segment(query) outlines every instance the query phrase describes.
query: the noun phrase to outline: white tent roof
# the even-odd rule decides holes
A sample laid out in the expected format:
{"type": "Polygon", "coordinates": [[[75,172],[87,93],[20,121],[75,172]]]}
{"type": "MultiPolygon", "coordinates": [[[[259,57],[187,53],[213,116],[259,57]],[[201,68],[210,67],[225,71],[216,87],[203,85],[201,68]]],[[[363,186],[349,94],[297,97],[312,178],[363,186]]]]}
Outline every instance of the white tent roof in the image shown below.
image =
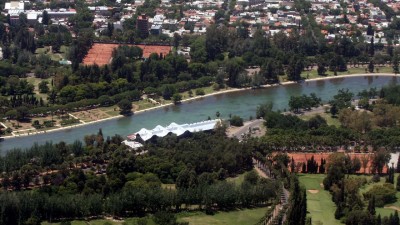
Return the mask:
{"type": "Polygon", "coordinates": [[[214,129],[218,122],[220,122],[220,119],[212,120],[211,120],[205,121],[189,124],[184,124],[180,125],[175,123],[172,123],[166,127],[160,126],[162,125],[157,125],[154,129],[150,130],[143,128],[137,132],[133,134],[128,136],[128,139],[135,140],[138,134],[144,142],[150,139],[154,136],[160,137],[164,137],[170,133],[175,133],[178,137],[186,132],[196,133],[194,132],[206,131],[214,129]]]}

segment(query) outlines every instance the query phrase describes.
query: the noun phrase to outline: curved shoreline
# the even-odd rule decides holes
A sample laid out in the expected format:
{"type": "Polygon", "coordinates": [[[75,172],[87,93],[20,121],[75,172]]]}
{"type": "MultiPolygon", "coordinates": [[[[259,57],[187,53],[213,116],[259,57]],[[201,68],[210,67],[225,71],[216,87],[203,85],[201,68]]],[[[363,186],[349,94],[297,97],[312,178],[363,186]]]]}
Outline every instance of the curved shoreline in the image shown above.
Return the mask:
{"type": "MultiPolygon", "coordinates": [[[[48,130],[44,131],[38,131],[33,133],[27,134],[21,134],[17,136],[6,136],[0,137],[5,140],[8,139],[24,137],[45,134],[49,132],[53,132],[65,130],[72,129],[79,127],[96,123],[99,123],[104,121],[116,119],[125,117],[122,115],[117,115],[119,116],[114,116],[106,118],[79,124],[63,127],[48,130]]],[[[320,77],[303,80],[303,82],[309,82],[321,80],[326,80],[339,78],[354,77],[382,76],[397,77],[398,75],[391,73],[376,73],[372,74],[368,73],[366,74],[353,74],[333,76],[320,77]]],[[[220,91],[208,94],[201,96],[197,96],[182,100],[181,103],[190,102],[199,99],[201,99],[217,95],[234,92],[250,90],[253,88],[248,87],[246,88],[234,88],[220,91]]],[[[142,113],[174,105],[172,102],[167,104],[161,105],[141,110],[134,112],[132,116],[142,113]]],[[[276,86],[292,84],[298,83],[293,81],[287,81],[277,84],[273,84],[261,85],[261,88],[266,88],[276,86]]]]}

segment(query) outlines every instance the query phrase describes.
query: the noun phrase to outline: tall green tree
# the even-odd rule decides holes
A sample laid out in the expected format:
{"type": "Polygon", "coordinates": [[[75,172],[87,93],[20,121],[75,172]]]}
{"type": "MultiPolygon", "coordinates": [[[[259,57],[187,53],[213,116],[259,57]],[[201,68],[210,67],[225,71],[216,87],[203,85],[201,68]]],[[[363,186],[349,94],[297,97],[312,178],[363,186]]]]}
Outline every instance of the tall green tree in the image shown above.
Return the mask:
{"type": "Polygon", "coordinates": [[[227,45],[227,37],[228,29],[224,26],[223,26],[212,25],[207,28],[205,44],[208,59],[211,60],[215,60],[218,55],[218,58],[225,49],[227,45]]]}
{"type": "Polygon", "coordinates": [[[301,188],[298,179],[296,175],[292,175],[291,178],[291,194],[289,200],[289,207],[287,213],[287,220],[286,224],[289,225],[305,225],[306,221],[307,207],[306,191],[302,186],[301,188]]]}
{"type": "Polygon", "coordinates": [[[375,196],[372,196],[372,198],[370,198],[368,204],[368,209],[367,207],[368,212],[372,215],[375,215],[376,214],[375,207],[375,196]]]}
{"type": "Polygon", "coordinates": [[[278,82],[278,72],[276,67],[277,63],[275,60],[268,59],[265,63],[264,63],[260,69],[260,73],[265,79],[268,84],[269,82],[269,84],[278,82]]]}
{"type": "Polygon", "coordinates": [[[290,58],[289,63],[286,72],[289,81],[297,81],[301,80],[301,76],[300,76],[304,68],[304,63],[302,57],[301,57],[297,55],[294,55],[290,58]]]}
{"type": "Polygon", "coordinates": [[[44,25],[48,25],[49,23],[49,16],[47,11],[45,9],[42,14],[42,22],[44,25]]]}
{"type": "Polygon", "coordinates": [[[228,77],[228,85],[232,87],[236,87],[240,86],[239,81],[239,77],[240,73],[244,71],[244,63],[241,59],[237,58],[229,59],[225,66],[225,70],[228,77]]]}
{"type": "Polygon", "coordinates": [[[400,72],[399,67],[399,61],[398,56],[399,55],[395,54],[392,60],[392,64],[393,72],[394,73],[396,74],[400,72]]]}
{"type": "Polygon", "coordinates": [[[132,113],[132,102],[126,99],[121,100],[118,104],[117,104],[120,109],[120,114],[123,115],[128,115],[132,113]]]}
{"type": "Polygon", "coordinates": [[[374,56],[375,52],[375,50],[374,37],[372,37],[370,42],[369,49],[368,48],[369,54],[370,56],[374,56]]]}
{"type": "Polygon", "coordinates": [[[374,71],[374,62],[371,60],[369,63],[368,67],[368,71],[371,73],[375,72],[374,71]]]}

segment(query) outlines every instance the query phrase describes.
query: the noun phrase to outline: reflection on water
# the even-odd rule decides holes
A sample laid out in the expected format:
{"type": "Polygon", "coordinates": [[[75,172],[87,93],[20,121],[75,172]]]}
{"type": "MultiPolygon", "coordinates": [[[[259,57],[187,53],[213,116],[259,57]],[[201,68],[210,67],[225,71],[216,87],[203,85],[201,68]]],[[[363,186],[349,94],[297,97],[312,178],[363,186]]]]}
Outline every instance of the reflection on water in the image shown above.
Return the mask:
{"type": "Polygon", "coordinates": [[[398,83],[398,77],[392,77],[390,83],[391,84],[395,85],[396,84],[398,83]]]}
{"type": "MultiPolygon", "coordinates": [[[[371,85],[373,82],[374,81],[374,77],[372,76],[367,76],[368,84],[369,85],[371,85]]],[[[377,78],[377,77],[376,76],[376,78],[377,78]]]]}
{"type": "Polygon", "coordinates": [[[330,83],[335,85],[339,85],[342,84],[345,79],[348,79],[346,78],[338,77],[340,78],[329,79],[330,83]]]}
{"type": "Polygon", "coordinates": [[[215,118],[215,114],[218,110],[223,118],[228,118],[229,114],[234,115],[238,115],[245,119],[255,115],[257,106],[265,103],[272,102],[274,110],[282,110],[288,107],[288,99],[293,95],[298,95],[314,93],[321,98],[323,102],[327,102],[340,89],[347,88],[355,94],[362,90],[374,87],[379,88],[390,83],[398,83],[398,77],[382,77],[369,79],[364,77],[349,77],[347,78],[338,78],[334,79],[305,82],[301,84],[280,85],[263,89],[250,90],[238,92],[232,92],[196,100],[184,103],[177,106],[172,106],[137,114],[130,116],[88,125],[72,129],[31,136],[10,139],[0,142],[0,147],[3,151],[17,147],[30,147],[34,142],[43,143],[50,141],[56,142],[63,141],[70,143],[77,139],[82,139],[84,135],[96,133],[100,127],[103,129],[103,134],[107,136],[118,134],[125,136],[134,132],[142,128],[153,129],[157,124],[165,126],[172,122],[181,123],[187,123],[196,122],[207,119],[208,117],[215,118]]]}
{"type": "Polygon", "coordinates": [[[175,106],[170,106],[173,112],[178,113],[180,112],[181,107],[178,105],[173,105],[175,106]]]}

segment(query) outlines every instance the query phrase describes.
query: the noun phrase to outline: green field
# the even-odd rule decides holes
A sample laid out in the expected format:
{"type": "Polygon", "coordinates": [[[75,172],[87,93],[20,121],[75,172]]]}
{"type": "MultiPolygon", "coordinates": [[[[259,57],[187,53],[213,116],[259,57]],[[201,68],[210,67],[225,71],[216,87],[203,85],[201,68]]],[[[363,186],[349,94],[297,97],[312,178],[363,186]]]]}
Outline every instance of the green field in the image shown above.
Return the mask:
{"type": "Polygon", "coordinates": [[[312,113],[308,114],[300,115],[299,117],[304,120],[308,120],[316,115],[320,115],[322,117],[327,121],[327,125],[332,125],[336,127],[340,127],[340,120],[339,122],[338,118],[332,118],[331,114],[327,113],[322,113],[318,114],[314,113],[312,113]]]}
{"type": "Polygon", "coordinates": [[[246,171],[245,173],[239,174],[239,175],[235,177],[231,177],[227,178],[228,183],[229,182],[232,182],[236,184],[237,185],[239,185],[243,183],[245,175],[251,171],[246,171]]]}
{"type": "Polygon", "coordinates": [[[184,213],[178,214],[178,222],[189,222],[190,225],[253,225],[259,221],[264,215],[267,210],[267,207],[262,207],[264,208],[246,209],[228,212],[219,212],[214,215],[207,215],[201,212],[188,213],[184,213]]]}
{"type": "MultiPolygon", "coordinates": [[[[92,220],[88,221],[84,220],[77,220],[71,221],[71,225],[105,225],[107,222],[108,224],[107,225],[137,225],[138,223],[139,218],[135,217],[136,218],[128,218],[123,221],[116,221],[105,219],[92,220]]],[[[147,225],[156,225],[152,219],[150,218],[146,218],[147,225]]],[[[45,225],[60,225],[60,223],[55,223],[43,222],[40,224],[45,225]]]]}
{"type": "MultiPolygon", "coordinates": [[[[362,74],[366,73],[365,71],[365,67],[362,67],[358,68],[348,68],[348,70],[344,72],[337,72],[337,75],[341,75],[358,74],[362,74]]],[[[303,78],[307,79],[311,79],[321,77],[325,77],[323,76],[318,75],[317,70],[311,70],[309,71],[303,71],[301,75],[303,78]]],[[[379,73],[391,73],[393,72],[393,68],[391,67],[379,67],[375,66],[375,69],[379,69],[379,73]]],[[[334,72],[330,71],[326,71],[326,76],[334,76],[334,72]]],[[[286,76],[282,76],[283,78],[286,76]]],[[[378,71],[375,72],[378,73],[378,71]]]]}
{"type": "MultiPolygon", "coordinates": [[[[380,214],[382,217],[386,216],[390,216],[390,214],[394,213],[395,209],[394,208],[397,208],[398,211],[400,211],[400,192],[398,192],[396,193],[397,201],[394,203],[386,204],[384,208],[376,208],[376,214],[380,214]],[[389,208],[389,207],[393,207],[393,208],[389,208]]],[[[367,191],[377,184],[384,184],[385,182],[385,177],[381,178],[379,183],[370,183],[361,189],[360,192],[363,193],[367,191]]],[[[395,174],[395,183],[397,179],[397,178],[399,175],[400,174],[395,174]]],[[[369,179],[371,179],[371,176],[368,176],[369,179]]],[[[395,184],[396,186],[396,183],[395,184]]]]}
{"type": "Polygon", "coordinates": [[[49,84],[48,85],[49,89],[51,89],[51,82],[52,78],[44,79],[33,77],[30,77],[26,78],[20,78],[26,81],[34,86],[34,92],[36,96],[37,97],[41,98],[46,101],[47,99],[47,94],[40,93],[39,90],[38,85],[40,82],[45,80],[48,81],[49,84]]]}
{"type": "MultiPolygon", "coordinates": [[[[103,225],[107,222],[111,223],[113,225],[120,225],[123,223],[119,223],[111,221],[111,220],[100,219],[98,220],[93,220],[89,221],[77,220],[71,221],[71,225],[103,225]]],[[[61,223],[56,223],[42,222],[42,225],[58,225],[61,223]]]]}
{"type": "MultiPolygon", "coordinates": [[[[186,212],[177,214],[178,222],[189,222],[190,225],[253,225],[259,221],[263,217],[267,210],[267,206],[262,208],[248,209],[239,210],[228,212],[218,212],[214,215],[207,215],[202,212],[186,212]]],[[[82,220],[77,220],[71,221],[71,225],[103,225],[107,222],[112,225],[136,225],[139,218],[126,218],[123,222],[115,221],[104,219],[92,220],[88,221],[82,220]]],[[[155,225],[154,221],[149,216],[146,220],[148,225],[155,225]]],[[[42,225],[58,225],[61,223],[55,223],[43,222],[42,225]]]]}
{"type": "Polygon", "coordinates": [[[48,46],[43,47],[41,48],[37,48],[35,53],[38,54],[45,54],[49,56],[53,61],[59,61],[67,58],[67,55],[69,48],[70,47],[62,45],[60,48],[60,52],[58,53],[54,53],[50,51],[50,47],[48,46]]]}
{"type": "MultiPolygon", "coordinates": [[[[325,225],[338,225],[342,223],[334,218],[334,213],[336,209],[335,205],[331,199],[331,194],[327,191],[325,191],[321,185],[325,175],[319,174],[300,174],[299,177],[300,182],[304,185],[307,191],[307,211],[309,212],[308,216],[312,217],[313,225],[322,225],[318,221],[325,225]],[[317,190],[320,192],[313,194],[311,193],[307,190],[317,190]]],[[[391,204],[385,205],[385,208],[376,208],[376,214],[380,214],[382,217],[387,216],[394,212],[395,209],[387,207],[396,207],[400,212],[400,192],[397,192],[396,196],[397,198],[397,202],[391,204]]],[[[379,183],[369,183],[361,188],[360,191],[361,194],[369,190],[373,186],[377,184],[383,184],[386,178],[382,177],[379,183]]],[[[352,175],[350,176],[362,177],[366,177],[370,181],[373,176],[365,175],[352,175]]],[[[400,174],[396,174],[395,181],[397,177],[400,174]]]]}
{"type": "Polygon", "coordinates": [[[325,225],[341,225],[340,221],[334,218],[334,213],[336,209],[335,205],[332,201],[331,194],[327,191],[325,191],[321,185],[325,175],[321,174],[300,174],[299,177],[300,182],[304,185],[307,191],[307,206],[308,216],[312,218],[312,223],[316,225],[320,225],[321,223],[325,225]],[[318,193],[311,193],[307,190],[318,190],[318,193]]]}

